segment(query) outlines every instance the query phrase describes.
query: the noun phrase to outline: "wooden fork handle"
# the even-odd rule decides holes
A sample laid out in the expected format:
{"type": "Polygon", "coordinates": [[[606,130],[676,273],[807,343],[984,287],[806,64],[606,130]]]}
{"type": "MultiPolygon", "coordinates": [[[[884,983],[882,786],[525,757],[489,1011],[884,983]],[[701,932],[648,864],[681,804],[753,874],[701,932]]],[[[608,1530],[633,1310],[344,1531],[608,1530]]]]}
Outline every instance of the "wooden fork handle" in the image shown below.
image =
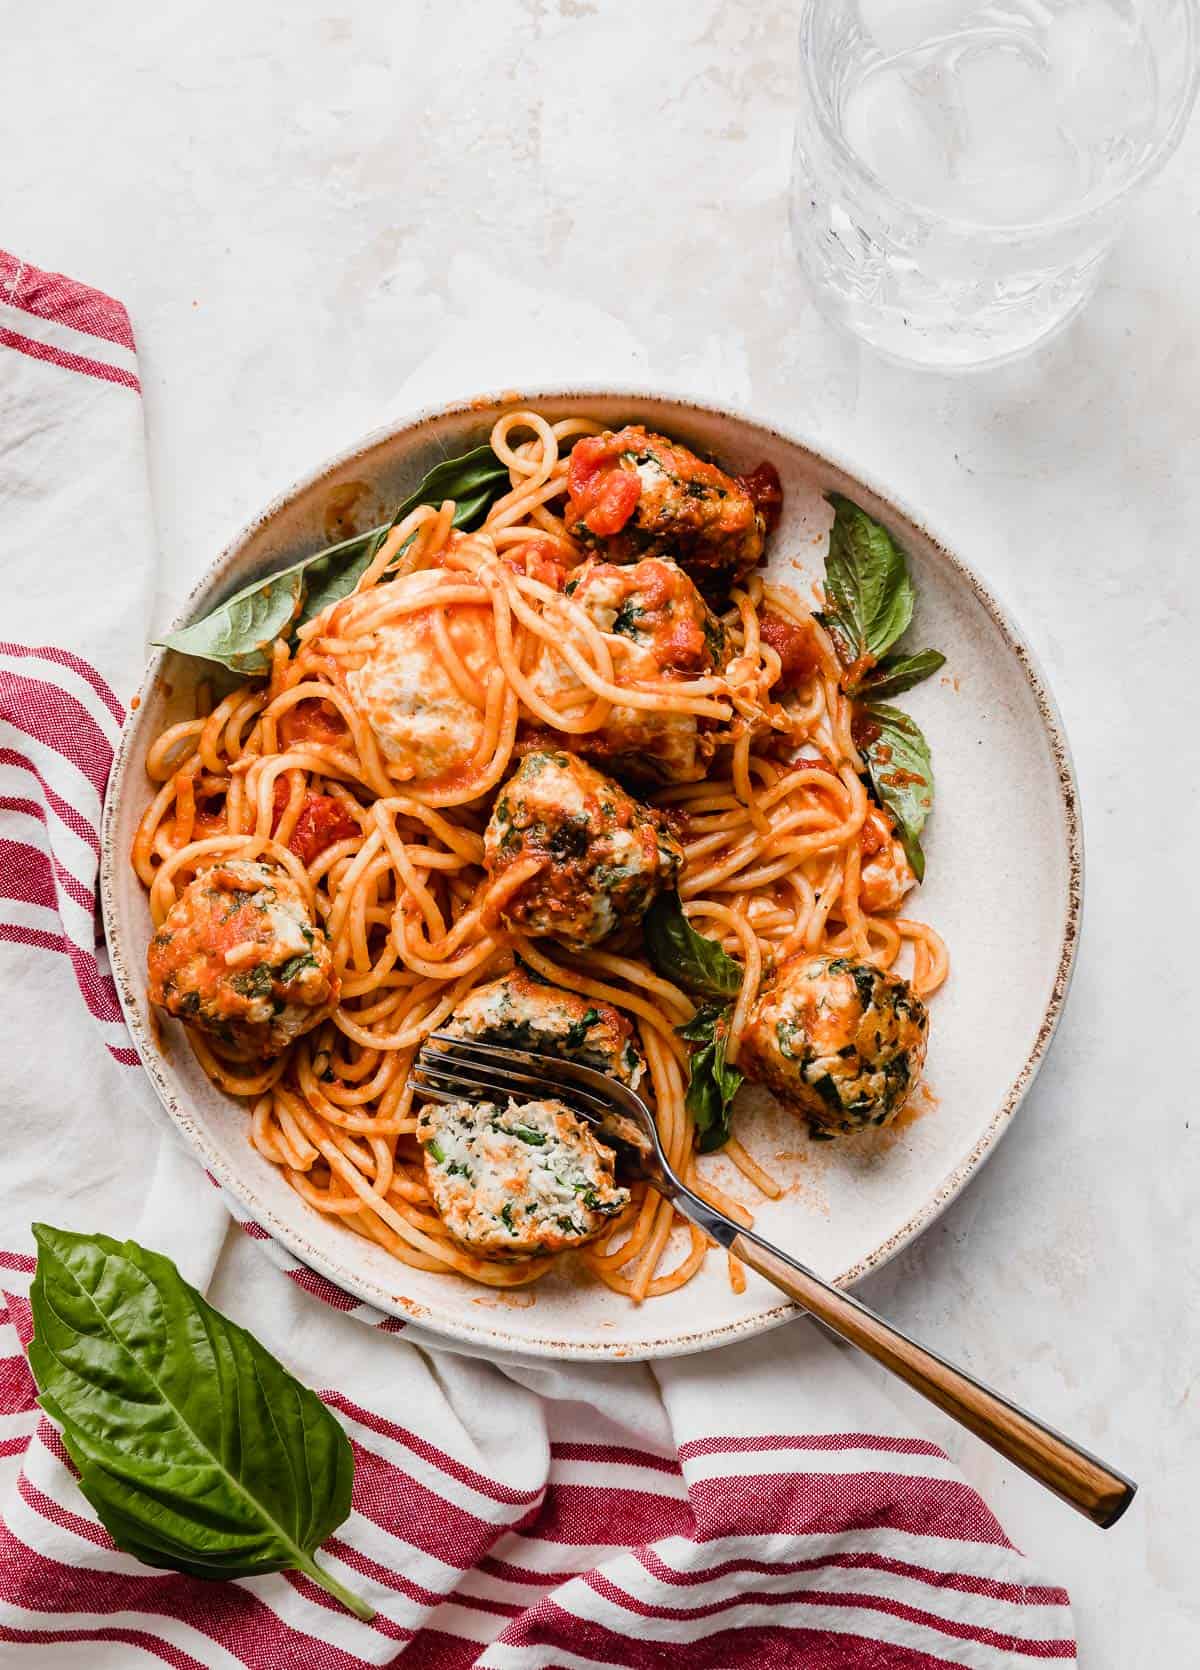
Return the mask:
{"type": "Polygon", "coordinates": [[[896,1329],[857,1301],[749,1233],[739,1230],[729,1250],[839,1336],[856,1346],[1016,1465],[1102,1528],[1112,1526],[1132,1501],[1137,1485],[1083,1449],[896,1329]]]}

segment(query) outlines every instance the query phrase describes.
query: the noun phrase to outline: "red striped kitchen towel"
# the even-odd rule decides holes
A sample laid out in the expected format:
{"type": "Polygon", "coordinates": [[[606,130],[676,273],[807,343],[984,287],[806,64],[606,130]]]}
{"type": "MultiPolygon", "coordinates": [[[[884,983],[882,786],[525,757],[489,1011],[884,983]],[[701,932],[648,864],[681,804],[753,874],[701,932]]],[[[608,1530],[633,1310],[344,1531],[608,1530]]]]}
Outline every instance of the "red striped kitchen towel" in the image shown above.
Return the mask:
{"type": "Polygon", "coordinates": [[[277,1250],[254,1224],[241,1234],[160,1118],[123,1028],[95,914],[98,814],[123,704],[139,673],[156,586],[136,356],[126,311],[113,299],[0,254],[0,542],[4,595],[0,650],[0,1033],[6,1070],[0,1249],[0,1661],[104,1670],[157,1661],[176,1668],[339,1670],[394,1664],[524,1670],[554,1666],[811,1667],[815,1670],[982,1670],[1076,1657],[1067,1594],[1041,1581],[937,1446],[897,1431],[891,1408],[853,1358],[803,1323],[707,1357],[648,1366],[505,1365],[438,1348],[428,1336],[377,1316],[277,1250]],[[77,1488],[54,1427],[37,1413],[27,1361],[32,1219],[132,1236],[161,1250],[323,1395],[350,1433],[357,1461],[352,1514],[325,1550],[330,1567],[378,1608],[373,1624],[359,1622],[297,1574],[214,1585],[144,1567],[116,1551],[77,1488]]]}

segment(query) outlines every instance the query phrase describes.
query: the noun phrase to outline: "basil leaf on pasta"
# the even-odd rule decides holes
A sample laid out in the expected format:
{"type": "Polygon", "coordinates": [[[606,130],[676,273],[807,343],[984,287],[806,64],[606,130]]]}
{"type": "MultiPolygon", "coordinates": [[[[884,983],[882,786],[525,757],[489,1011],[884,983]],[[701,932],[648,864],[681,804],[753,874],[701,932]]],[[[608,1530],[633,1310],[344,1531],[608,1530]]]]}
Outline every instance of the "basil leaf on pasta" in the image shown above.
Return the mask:
{"type": "Polygon", "coordinates": [[[849,692],[853,697],[871,700],[878,700],[898,695],[914,687],[935,674],[945,663],[945,656],[938,651],[927,649],[911,655],[898,654],[885,656],[877,665],[856,682],[849,692]]]}
{"type": "Polygon", "coordinates": [[[510,488],[509,470],[486,444],[435,466],[398,508],[390,522],[336,544],[249,585],[202,619],[156,642],[190,656],[211,660],[244,675],[262,674],[270,668],[272,643],[352,592],[391,529],[419,505],[455,500],[454,526],[468,531],[482,523],[490,506],[510,488]]]}
{"type": "Polygon", "coordinates": [[[891,813],[908,861],[918,881],[924,879],[925,861],[920,836],[926,820],[932,811],[934,790],[930,749],[921,729],[910,716],[893,707],[872,702],[859,709],[859,724],[866,739],[859,745],[874,789],[882,805],[891,813]]]}
{"type": "Polygon", "coordinates": [[[399,508],[388,527],[395,526],[416,507],[423,504],[440,505],[445,499],[453,499],[457,505],[452,525],[468,532],[481,523],[494,502],[510,490],[509,471],[488,445],[483,445],[458,457],[445,460],[430,470],[413,494],[399,508]]]}
{"type": "Polygon", "coordinates": [[[261,580],[250,584],[201,620],[156,641],[160,646],[171,648],[182,654],[217,662],[235,672],[245,674],[265,673],[270,664],[270,645],[299,622],[306,591],[304,572],[316,559],[306,559],[261,580]]]}
{"type": "Polygon", "coordinates": [[[685,1107],[695,1120],[701,1152],[712,1152],[725,1145],[731,1133],[732,1102],[745,1077],[740,1070],[725,1063],[732,1005],[703,1005],[685,1026],[677,1028],[679,1036],[696,1046],[691,1053],[685,1107]]]}
{"type": "Polygon", "coordinates": [[[206,1578],[245,1577],[286,1569],[302,1571],[360,1618],[370,1619],[373,1610],[314,1561],[314,1552],[349,1513],[353,1467],[351,1445],[334,1415],[250,1334],[214,1310],[165,1257],[127,1241],[33,1225],[39,1255],[30,1295],[35,1331],[28,1355],[44,1411],[59,1425],[85,1495],[120,1548],[147,1564],[206,1578]]]}
{"type": "Polygon", "coordinates": [[[693,991],[709,997],[726,998],[736,996],[742,987],[743,966],[728,955],[718,943],[693,928],[684,914],[677,892],[660,894],[644,917],[644,938],[647,951],[657,972],[693,991]]]}
{"type": "Polygon", "coordinates": [[[305,568],[305,595],[296,626],[314,618],[330,605],[349,595],[374,558],[389,528],[381,527],[330,549],[307,561],[305,568]]]}
{"type": "Polygon", "coordinates": [[[827,604],[824,616],[849,666],[863,660],[877,663],[910,625],[915,595],[904,557],[886,529],[849,500],[839,495],[830,495],[836,515],[830,537],[825,577],[827,604]]]}

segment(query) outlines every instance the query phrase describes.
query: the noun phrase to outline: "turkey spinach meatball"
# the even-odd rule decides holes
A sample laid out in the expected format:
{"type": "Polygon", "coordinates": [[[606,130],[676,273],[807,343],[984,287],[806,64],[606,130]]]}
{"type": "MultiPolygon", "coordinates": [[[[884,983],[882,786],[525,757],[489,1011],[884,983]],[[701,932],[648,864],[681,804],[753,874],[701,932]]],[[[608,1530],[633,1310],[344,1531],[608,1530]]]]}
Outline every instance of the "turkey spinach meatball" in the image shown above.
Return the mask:
{"type": "MultiPolygon", "coordinates": [[[[726,634],[689,577],[673,561],[649,557],[626,567],[592,558],[573,572],[565,587],[566,594],[611,641],[614,678],[619,685],[698,678],[722,669],[726,634]]],[[[619,758],[626,774],[658,781],[681,782],[701,780],[714,747],[693,713],[641,709],[617,704],[610,711],[602,727],[574,737],[574,747],[591,758],[619,758]]],[[[560,703],[565,692],[586,699],[590,693],[547,641],[530,675],[533,686],[550,701],[560,703]]]]}
{"type": "Polygon", "coordinates": [[[149,999],[175,1017],[237,1050],[245,1059],[270,1060],[332,1012],[340,991],[326,937],[313,921],[303,891],[285,870],[260,862],[229,860],[204,871],[183,891],[152,938],[148,953],[149,999]]]}
{"type": "Polygon", "coordinates": [[[484,861],[491,879],[497,883],[518,862],[529,871],[499,903],[498,916],[504,926],[535,936],[548,936],[575,950],[597,944],[621,925],[638,922],[658,893],[674,885],[683,862],[682,850],[660,814],[640,804],[618,784],[570,754],[554,751],[530,751],[498,796],[484,836],[484,861]]]}
{"type": "Polygon", "coordinates": [[[583,607],[601,630],[625,639],[630,648],[653,657],[656,673],[677,673],[697,677],[723,665],[725,630],[686,573],[674,561],[664,558],[648,558],[623,566],[592,558],[575,570],[565,585],[565,593],[583,607]]]}
{"type": "Polygon", "coordinates": [[[609,1074],[635,1089],[646,1068],[634,1038],[631,1022],[614,1007],[540,981],[518,967],[502,978],[474,989],[450,1016],[443,1029],[457,1036],[562,1057],[609,1074]]]}
{"type": "Polygon", "coordinates": [[[493,1103],[426,1104],[419,1113],[416,1133],[424,1151],[426,1181],[435,1207],[452,1239],[468,1251],[487,1258],[514,1259],[564,1251],[593,1239],[629,1204],[629,1191],[614,1184],[614,1153],[595,1140],[587,1123],[556,1099],[519,1104],[511,1099],[505,1108],[493,1103]]]}
{"type": "Polygon", "coordinates": [[[644,555],[670,554],[707,590],[725,590],[752,570],[762,559],[767,522],[748,486],[673,441],[635,424],[578,441],[572,451],[568,475],[567,529],[578,541],[602,550],[611,561],[625,562],[644,555]]]}
{"type": "Polygon", "coordinates": [[[756,1000],[741,1042],[738,1063],[748,1077],[766,1084],[784,1104],[806,1118],[815,1135],[831,1135],[889,1123],[918,1084],[926,1052],[927,1010],[905,981],[896,975],[840,957],[810,955],[790,960],[756,1000]]]}
{"type": "MultiPolygon", "coordinates": [[[[436,609],[424,608],[401,614],[385,614],[380,625],[355,640],[355,648],[365,652],[346,674],[346,690],[353,705],[372,730],[396,780],[427,784],[464,768],[480,746],[484,725],[483,709],[465,696],[447,668],[438,647],[436,609]]],[[[449,642],[467,673],[482,689],[496,658],[490,610],[461,604],[441,612],[449,642]]],[[[399,576],[384,589],[387,601],[397,605],[430,598],[459,578],[441,568],[399,576]]],[[[327,631],[332,637],[351,632],[380,608],[378,591],[347,599],[332,613],[327,631]]]]}

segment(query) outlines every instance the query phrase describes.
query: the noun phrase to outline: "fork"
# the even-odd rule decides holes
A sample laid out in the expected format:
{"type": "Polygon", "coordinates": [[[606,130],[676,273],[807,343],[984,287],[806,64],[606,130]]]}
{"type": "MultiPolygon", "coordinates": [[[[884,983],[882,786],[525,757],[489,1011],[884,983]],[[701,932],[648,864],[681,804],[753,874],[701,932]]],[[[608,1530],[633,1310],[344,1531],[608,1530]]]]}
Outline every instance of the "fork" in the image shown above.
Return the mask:
{"type": "Polygon", "coordinates": [[[623,1172],[645,1180],[717,1244],[724,1247],[842,1339],[861,1350],[1033,1478],[1103,1529],[1117,1523],[1138,1488],[1131,1480],[941,1356],[924,1347],[789,1254],[725,1215],[687,1187],[667,1161],[650,1108],[634,1090],[607,1074],[563,1058],[461,1038],[441,1031],[433,1033],[419,1051],[409,1083],[420,1097],[444,1103],[511,1097],[528,1101],[553,1096],[589,1123],[619,1153],[623,1172]]]}

